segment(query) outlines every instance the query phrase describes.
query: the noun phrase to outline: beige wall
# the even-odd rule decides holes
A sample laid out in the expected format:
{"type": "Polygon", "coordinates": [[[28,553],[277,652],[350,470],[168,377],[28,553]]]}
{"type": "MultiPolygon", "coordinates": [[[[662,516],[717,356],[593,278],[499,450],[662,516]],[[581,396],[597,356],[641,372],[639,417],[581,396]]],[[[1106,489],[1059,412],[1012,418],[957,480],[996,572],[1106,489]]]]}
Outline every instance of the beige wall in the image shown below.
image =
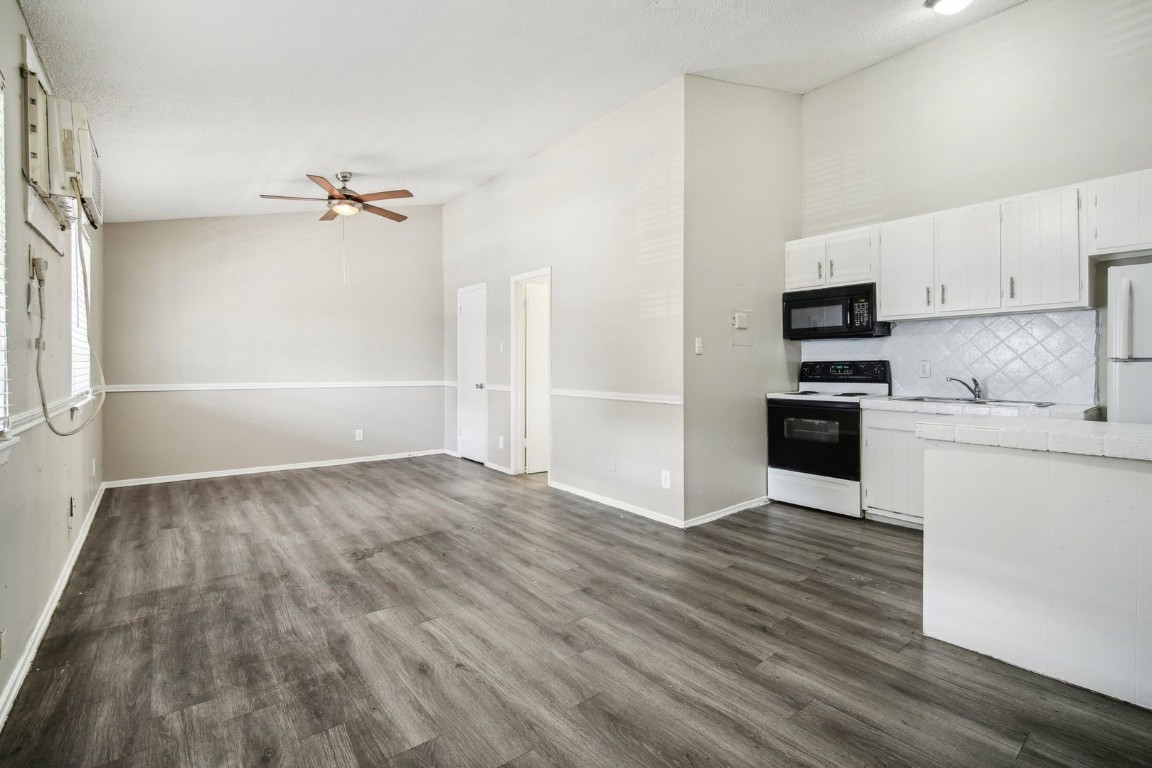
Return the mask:
{"type": "MultiPolygon", "coordinates": [[[[457,288],[486,281],[488,288],[488,383],[510,385],[510,276],[546,267],[552,267],[552,387],[558,389],[659,395],[680,399],[683,389],[683,211],[684,85],[679,79],[633,101],[445,207],[444,361],[448,379],[455,379],[456,348],[455,307],[457,288]]],[[[551,480],[681,520],[683,507],[682,407],[591,398],[553,397],[551,480]],[[660,487],[660,470],[672,470],[672,489],[660,487]]],[[[489,461],[502,466],[510,465],[510,392],[489,390],[489,461]],[[497,448],[500,435],[505,436],[505,449],[497,448]]],[[[455,424],[447,422],[448,447],[455,446],[455,424]]]]}
{"type": "MultiPolygon", "coordinates": [[[[6,692],[38,619],[46,606],[96,494],[102,474],[101,424],[99,420],[74,438],[55,437],[42,423],[22,433],[5,466],[0,466],[0,629],[6,630],[3,656],[0,660],[0,691],[6,692]],[[69,519],[70,497],[76,497],[81,514],[69,519]]],[[[25,311],[29,246],[50,262],[47,295],[48,347],[44,366],[50,402],[67,397],[70,383],[69,332],[70,261],[55,254],[24,221],[25,186],[22,175],[21,94],[20,65],[23,59],[20,35],[28,33],[15,0],[0,0],[0,69],[5,79],[5,162],[8,308],[7,314],[12,414],[17,417],[39,408],[32,341],[37,332],[38,319],[25,311]]],[[[93,337],[98,351],[101,334],[102,235],[96,231],[93,244],[93,337]]],[[[57,419],[64,428],[71,424],[66,413],[57,419]]]]}
{"type": "Polygon", "coordinates": [[[1152,44],[1152,3],[1136,0],[1032,0],[804,95],[802,106],[804,167],[803,224],[805,235],[994,199],[1152,166],[1152,44]]]}
{"type": "Polygon", "coordinates": [[[766,453],[765,392],[790,388],[799,354],[798,346],[781,340],[780,296],[783,286],[783,243],[800,235],[800,96],[695,77],[686,80],[684,411],[685,453],[685,517],[689,519],[765,496],[766,453]],[[751,331],[732,333],[729,314],[735,309],[752,311],[751,331]],[[703,355],[694,355],[694,339],[703,338],[703,355]],[[733,344],[738,336],[746,336],[751,346],[733,344]]]}
{"type": "Polygon", "coordinates": [[[443,408],[441,208],[408,207],[409,220],[400,224],[365,215],[323,224],[311,213],[115,224],[107,227],[107,371],[110,385],[172,388],[193,385],[425,382],[424,386],[136,392],[110,393],[105,447],[109,481],[439,449],[443,447],[443,408]],[[363,443],[352,440],[356,428],[366,430],[363,443]]]}

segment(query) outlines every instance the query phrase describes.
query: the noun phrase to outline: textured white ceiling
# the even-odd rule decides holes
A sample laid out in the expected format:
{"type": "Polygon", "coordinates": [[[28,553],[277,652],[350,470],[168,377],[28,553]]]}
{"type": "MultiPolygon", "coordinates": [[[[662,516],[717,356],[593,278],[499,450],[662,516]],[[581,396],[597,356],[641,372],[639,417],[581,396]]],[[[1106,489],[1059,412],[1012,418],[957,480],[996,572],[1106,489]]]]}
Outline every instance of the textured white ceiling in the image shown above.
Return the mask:
{"type": "Polygon", "coordinates": [[[104,164],[107,218],[118,221],[313,210],[316,205],[258,200],[258,193],[309,195],[317,190],[302,175],[352,170],[357,191],[407,187],[415,193],[412,204],[445,203],[631,99],[686,72],[801,93],[845,76],[924,41],[1015,5],[1023,0],[978,0],[959,16],[942,17],[923,8],[921,0],[323,0],[21,0],[33,37],[58,93],[85,102],[104,164]]]}

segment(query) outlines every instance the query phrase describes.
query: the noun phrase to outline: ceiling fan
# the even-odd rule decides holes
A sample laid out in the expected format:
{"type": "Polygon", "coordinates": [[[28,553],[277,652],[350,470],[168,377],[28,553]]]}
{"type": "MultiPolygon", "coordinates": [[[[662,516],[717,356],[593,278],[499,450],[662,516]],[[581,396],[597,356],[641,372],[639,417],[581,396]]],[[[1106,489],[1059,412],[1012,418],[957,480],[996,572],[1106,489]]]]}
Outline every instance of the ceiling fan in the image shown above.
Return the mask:
{"type": "Polygon", "coordinates": [[[393,190],[360,195],[346,186],[352,176],[352,172],[343,171],[335,174],[342,187],[337,188],[323,176],[310,174],[306,176],[329,194],[326,198],[317,198],[274,195],[259,195],[263,199],[326,201],[329,209],[320,217],[320,221],[331,221],[340,216],[350,216],[358,213],[362,210],[399,222],[408,219],[405,215],[369,204],[374,201],[413,197],[409,190],[393,190]]]}

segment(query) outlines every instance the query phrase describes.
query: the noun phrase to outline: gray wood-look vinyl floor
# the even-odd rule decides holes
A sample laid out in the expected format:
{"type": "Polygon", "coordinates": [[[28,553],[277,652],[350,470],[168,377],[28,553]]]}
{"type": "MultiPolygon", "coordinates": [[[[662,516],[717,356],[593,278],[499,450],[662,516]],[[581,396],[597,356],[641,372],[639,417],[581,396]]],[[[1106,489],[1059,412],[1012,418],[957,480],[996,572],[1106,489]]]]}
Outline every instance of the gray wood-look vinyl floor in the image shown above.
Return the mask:
{"type": "Polygon", "coordinates": [[[1152,764],[1152,713],[920,636],[921,539],[915,532],[773,504],[683,532],[549,489],[539,479],[511,478],[461,460],[434,457],[112,490],[105,497],[69,585],[0,739],[1,766],[310,766],[517,766],[1147,766],[1152,764]]]}

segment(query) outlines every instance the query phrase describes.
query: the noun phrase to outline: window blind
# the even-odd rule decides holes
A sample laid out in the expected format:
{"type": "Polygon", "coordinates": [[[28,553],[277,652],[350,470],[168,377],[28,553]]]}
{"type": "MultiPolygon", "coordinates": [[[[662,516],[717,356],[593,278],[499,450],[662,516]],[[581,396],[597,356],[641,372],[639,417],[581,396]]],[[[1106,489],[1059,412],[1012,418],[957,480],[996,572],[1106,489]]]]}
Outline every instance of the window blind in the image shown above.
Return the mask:
{"type": "Polygon", "coordinates": [[[71,248],[72,253],[71,328],[71,392],[73,396],[86,395],[91,389],[91,352],[88,335],[88,316],[86,302],[86,288],[90,299],[91,243],[80,206],[76,205],[74,209],[76,216],[73,225],[71,248]]]}

